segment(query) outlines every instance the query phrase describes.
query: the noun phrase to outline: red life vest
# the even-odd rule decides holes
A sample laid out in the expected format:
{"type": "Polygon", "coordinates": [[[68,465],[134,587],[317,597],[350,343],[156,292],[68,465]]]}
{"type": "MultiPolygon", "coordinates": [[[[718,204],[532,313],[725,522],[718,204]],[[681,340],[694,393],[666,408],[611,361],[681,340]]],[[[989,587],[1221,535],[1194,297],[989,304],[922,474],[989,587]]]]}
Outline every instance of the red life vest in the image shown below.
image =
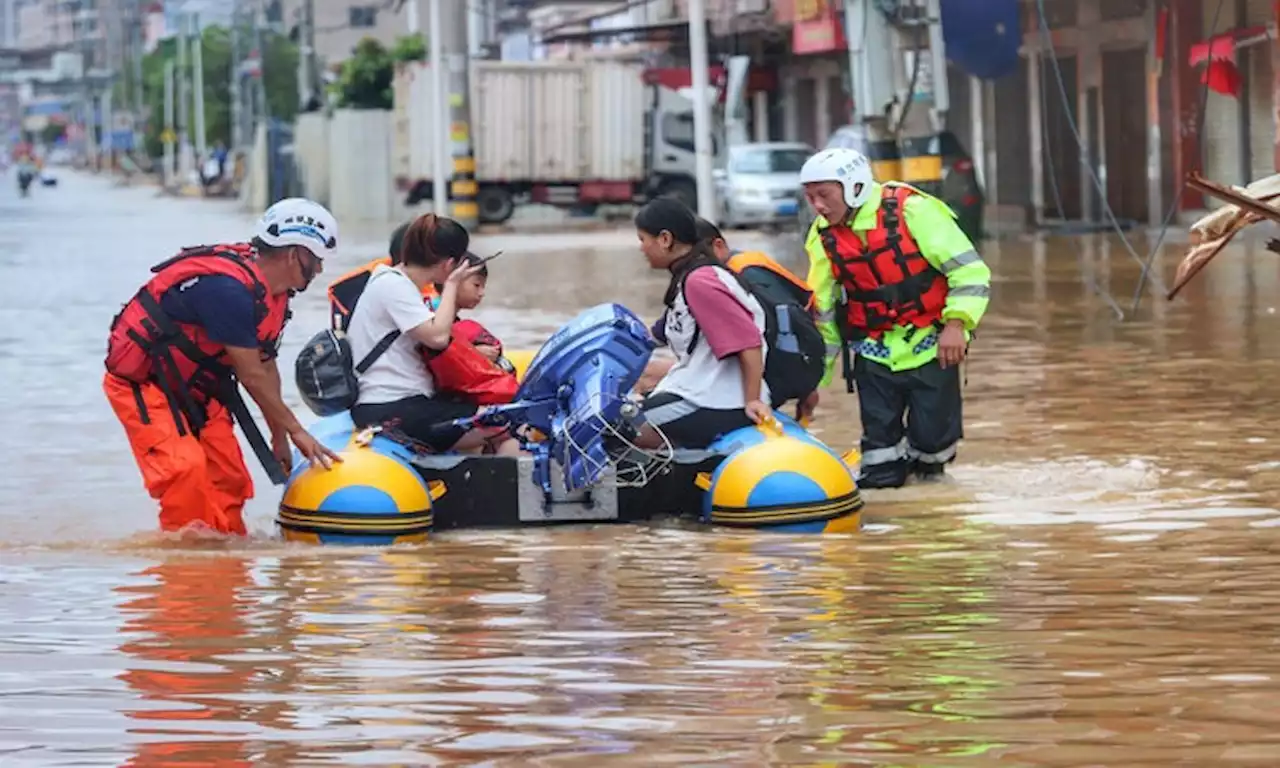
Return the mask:
{"type": "MultiPolygon", "coordinates": [[[[184,432],[183,415],[195,434],[203,425],[205,407],[211,399],[239,398],[223,346],[210,340],[201,326],[173,321],[163,310],[160,303],[165,291],[186,281],[205,275],[231,276],[254,293],[257,335],[264,362],[273,358],[289,314],[287,293],[272,296],[257,263],[255,251],[248,244],[197,246],[181,251],[177,256],[151,268],[154,275],[112,320],[105,366],[110,373],[140,385],[149,382],[158,384],[167,396],[180,432],[184,432]]],[[[232,403],[223,403],[234,410],[232,403]]]]}
{"type": "Polygon", "coordinates": [[[469,319],[456,321],[453,326],[451,342],[444,351],[436,351],[421,347],[427,367],[431,373],[436,386],[440,391],[453,393],[479,405],[504,404],[512,402],[519,388],[519,383],[513,366],[502,358],[495,364],[476,349],[476,345],[496,346],[501,351],[501,343],[479,323],[469,319]]]}
{"type": "Polygon", "coordinates": [[[491,333],[477,321],[470,319],[458,319],[453,326],[453,335],[473,345],[481,345],[497,347],[500,356],[502,352],[501,342],[491,333]]]}
{"type": "Polygon", "coordinates": [[[875,228],[865,232],[866,244],[849,226],[829,226],[820,230],[820,237],[829,259],[834,277],[842,290],[841,307],[836,311],[843,335],[849,340],[874,339],[896,326],[907,325],[923,328],[939,324],[948,293],[947,279],[925,259],[902,217],[903,206],[915,190],[901,185],[885,184],[875,228]]]}

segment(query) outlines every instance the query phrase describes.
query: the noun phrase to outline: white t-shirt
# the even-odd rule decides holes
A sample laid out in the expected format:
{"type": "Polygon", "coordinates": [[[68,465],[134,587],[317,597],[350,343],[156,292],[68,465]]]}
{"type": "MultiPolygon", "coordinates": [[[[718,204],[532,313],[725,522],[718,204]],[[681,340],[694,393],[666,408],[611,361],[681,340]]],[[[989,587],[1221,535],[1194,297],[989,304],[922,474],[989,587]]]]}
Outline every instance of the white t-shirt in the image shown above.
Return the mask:
{"type": "MultiPolygon", "coordinates": [[[[745,407],[741,360],[733,356],[718,360],[704,335],[700,334],[696,319],[688,303],[685,293],[682,289],[665,315],[664,334],[677,362],[654,388],[655,393],[665,392],[674,394],[703,409],[739,409],[745,407]]],[[[705,279],[713,274],[734,298],[748,310],[760,335],[762,354],[767,361],[768,345],[764,338],[766,325],[765,312],[758,300],[746,291],[726,269],[713,268],[691,279],[705,279]]],[[[761,380],[760,400],[769,403],[771,395],[767,383],[761,380]]]]}
{"type": "Polygon", "coordinates": [[[352,315],[347,334],[354,364],[358,365],[388,333],[399,329],[401,336],[362,374],[357,372],[359,384],[358,404],[376,404],[393,402],[420,395],[433,396],[435,392],[433,380],[414,341],[408,334],[410,330],[431,319],[434,315],[424,301],[421,291],[401,270],[380,264],[373,271],[352,315]]]}

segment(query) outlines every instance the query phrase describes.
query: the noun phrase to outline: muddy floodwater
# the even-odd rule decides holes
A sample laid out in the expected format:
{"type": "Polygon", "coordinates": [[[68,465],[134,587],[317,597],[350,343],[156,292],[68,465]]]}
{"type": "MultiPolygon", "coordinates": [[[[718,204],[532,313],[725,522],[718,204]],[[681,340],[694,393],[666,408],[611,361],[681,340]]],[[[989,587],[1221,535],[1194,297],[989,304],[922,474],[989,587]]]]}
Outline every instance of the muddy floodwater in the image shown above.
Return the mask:
{"type": "MultiPolygon", "coordinates": [[[[154,191],[63,173],[61,186],[19,200],[9,179],[0,185],[0,700],[0,766],[599,765],[1169,766],[1280,765],[1280,439],[1273,430],[1280,412],[1280,260],[1257,245],[1234,245],[1173,303],[1149,293],[1135,315],[1118,323],[1097,287],[1129,305],[1138,269],[1117,238],[1006,239],[982,245],[994,272],[994,302],[967,365],[966,439],[948,483],[869,493],[864,532],[823,539],[696,531],[666,526],[459,534],[403,551],[290,547],[271,541],[276,490],[255,466],[259,494],[247,510],[255,540],[232,549],[179,549],[155,538],[155,511],[100,388],[106,325],[157,262],[182,245],[245,237],[252,219],[228,203],[156,198],[154,191]]],[[[582,307],[613,299],[653,317],[664,281],[646,270],[630,231],[613,233],[479,237],[477,250],[502,248],[479,316],[512,347],[532,347],[582,307]]],[[[858,431],[855,402],[838,388],[824,393],[817,428],[837,448],[855,443],[858,431]]],[[[298,345],[326,322],[323,284],[299,298],[283,356],[287,380],[298,345]]],[[[348,225],[326,279],[383,251],[387,232],[348,225]]],[[[1156,270],[1167,278],[1179,251],[1169,246],[1156,270]]]]}

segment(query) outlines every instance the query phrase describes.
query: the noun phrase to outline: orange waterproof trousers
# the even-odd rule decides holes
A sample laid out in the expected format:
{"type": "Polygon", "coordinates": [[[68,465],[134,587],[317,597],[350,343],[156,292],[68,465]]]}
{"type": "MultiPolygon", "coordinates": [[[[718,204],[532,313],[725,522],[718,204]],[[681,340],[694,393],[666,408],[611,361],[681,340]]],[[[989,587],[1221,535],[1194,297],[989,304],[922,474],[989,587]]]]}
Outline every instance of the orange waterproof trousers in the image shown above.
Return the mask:
{"type": "Polygon", "coordinates": [[[243,458],[230,414],[219,404],[210,402],[207,422],[198,437],[180,434],[164,394],[156,384],[145,384],[140,387],[147,418],[140,413],[133,387],[129,381],[108,373],[103,380],[104,391],[117,417],[123,426],[149,494],[160,503],[160,528],[165,531],[178,531],[193,525],[222,533],[244,535],[246,531],[242,517],[243,505],[254,493],[252,478],[243,458]]]}

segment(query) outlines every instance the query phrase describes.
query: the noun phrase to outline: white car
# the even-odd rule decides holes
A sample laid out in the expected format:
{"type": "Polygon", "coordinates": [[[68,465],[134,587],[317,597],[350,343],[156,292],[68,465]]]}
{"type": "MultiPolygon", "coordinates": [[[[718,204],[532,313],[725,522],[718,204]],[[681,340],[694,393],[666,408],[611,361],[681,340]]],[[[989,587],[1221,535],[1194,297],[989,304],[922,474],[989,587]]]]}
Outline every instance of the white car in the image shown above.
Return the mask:
{"type": "Polygon", "coordinates": [[[64,147],[57,147],[48,151],[46,158],[46,166],[68,166],[72,164],[74,157],[71,151],[64,147]]]}
{"type": "Polygon", "coordinates": [[[796,220],[802,196],[799,174],[804,163],[816,151],[806,144],[793,142],[745,143],[729,149],[725,157],[725,167],[714,170],[720,212],[720,225],[727,228],[766,225],[788,225],[796,220]]]}

